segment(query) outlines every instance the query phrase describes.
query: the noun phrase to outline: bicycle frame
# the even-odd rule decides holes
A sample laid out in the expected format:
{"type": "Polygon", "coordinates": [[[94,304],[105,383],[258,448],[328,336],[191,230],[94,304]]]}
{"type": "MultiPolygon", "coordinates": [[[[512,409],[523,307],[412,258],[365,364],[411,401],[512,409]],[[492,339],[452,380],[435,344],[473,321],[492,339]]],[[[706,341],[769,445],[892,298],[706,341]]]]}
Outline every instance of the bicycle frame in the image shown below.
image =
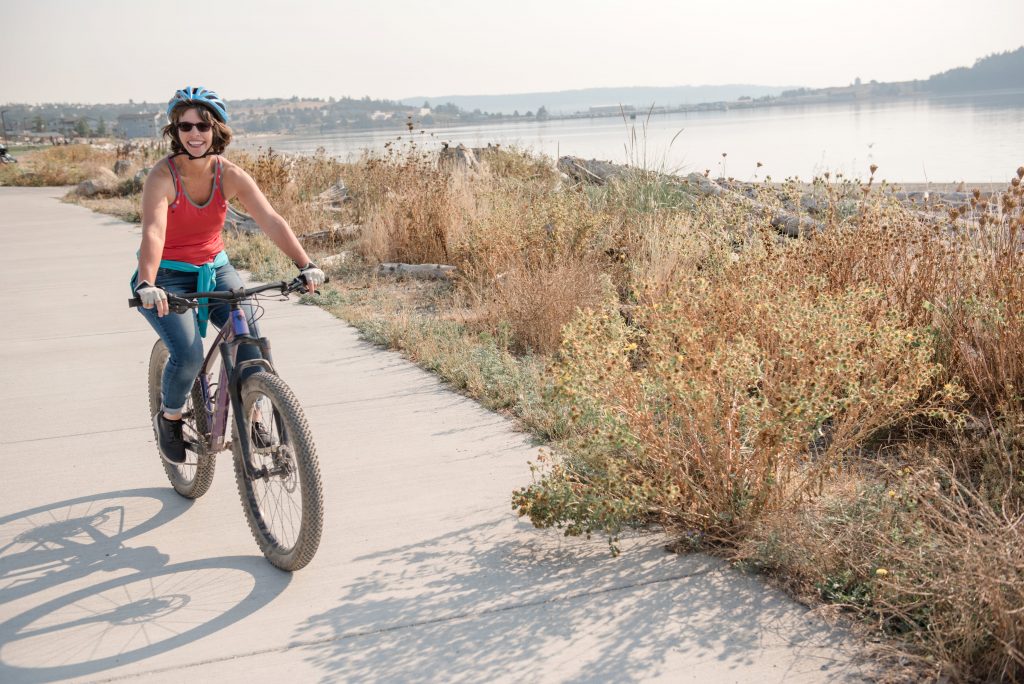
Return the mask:
{"type": "MultiPolygon", "coordinates": [[[[229,404],[233,409],[238,435],[244,454],[251,454],[250,436],[246,432],[243,423],[241,392],[241,374],[247,367],[258,366],[269,372],[276,374],[272,361],[269,340],[264,337],[255,337],[251,335],[246,316],[239,303],[232,302],[229,320],[220,330],[205,358],[200,370],[199,378],[209,433],[201,436],[207,443],[211,452],[216,453],[230,447],[230,442],[226,441],[229,404]],[[261,358],[236,363],[238,349],[243,345],[253,345],[259,347],[261,358]],[[211,394],[210,370],[219,356],[221,362],[216,395],[211,394]]],[[[251,479],[256,477],[256,470],[248,459],[243,459],[246,476],[251,479]]]]}

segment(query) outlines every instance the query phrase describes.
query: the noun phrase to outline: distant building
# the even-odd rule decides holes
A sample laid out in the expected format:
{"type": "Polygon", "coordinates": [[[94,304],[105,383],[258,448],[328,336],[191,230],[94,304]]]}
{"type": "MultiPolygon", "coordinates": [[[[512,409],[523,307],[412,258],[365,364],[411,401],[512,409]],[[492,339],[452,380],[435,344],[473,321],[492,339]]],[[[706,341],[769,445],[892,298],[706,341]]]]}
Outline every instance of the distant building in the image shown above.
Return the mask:
{"type": "Polygon", "coordinates": [[[370,116],[371,120],[376,121],[384,120],[388,120],[392,118],[394,112],[387,112],[378,110],[373,112],[370,116]]]}
{"type": "Polygon", "coordinates": [[[161,125],[162,121],[160,113],[140,113],[136,114],[119,114],[117,122],[117,127],[120,137],[131,139],[136,138],[156,138],[160,136],[161,125]]]}
{"type": "Polygon", "coordinates": [[[75,131],[78,121],[77,119],[69,118],[62,118],[56,122],[56,128],[60,135],[66,137],[71,137],[75,135],[75,131]]]}
{"type": "Polygon", "coordinates": [[[603,105],[591,106],[589,109],[589,113],[595,115],[612,115],[622,113],[630,114],[631,113],[635,113],[636,109],[634,105],[623,105],[616,104],[612,105],[603,105]]]}

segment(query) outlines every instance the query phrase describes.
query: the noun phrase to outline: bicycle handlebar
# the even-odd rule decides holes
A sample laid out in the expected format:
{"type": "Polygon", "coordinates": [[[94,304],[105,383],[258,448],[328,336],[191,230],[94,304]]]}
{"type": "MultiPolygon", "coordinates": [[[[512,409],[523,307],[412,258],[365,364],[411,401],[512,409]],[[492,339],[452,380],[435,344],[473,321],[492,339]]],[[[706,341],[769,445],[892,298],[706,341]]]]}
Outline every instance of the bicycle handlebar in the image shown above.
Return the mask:
{"type": "MultiPolygon", "coordinates": [[[[230,302],[240,302],[260,293],[278,289],[282,295],[306,290],[306,283],[302,277],[297,277],[290,282],[286,281],[280,281],[249,288],[241,288],[230,291],[197,292],[177,294],[166,292],[170,312],[183,313],[188,310],[199,306],[198,299],[203,298],[214,300],[230,302]]],[[[133,297],[128,300],[129,307],[139,307],[143,304],[138,297],[133,297]]],[[[329,282],[329,277],[324,282],[329,282]]]]}

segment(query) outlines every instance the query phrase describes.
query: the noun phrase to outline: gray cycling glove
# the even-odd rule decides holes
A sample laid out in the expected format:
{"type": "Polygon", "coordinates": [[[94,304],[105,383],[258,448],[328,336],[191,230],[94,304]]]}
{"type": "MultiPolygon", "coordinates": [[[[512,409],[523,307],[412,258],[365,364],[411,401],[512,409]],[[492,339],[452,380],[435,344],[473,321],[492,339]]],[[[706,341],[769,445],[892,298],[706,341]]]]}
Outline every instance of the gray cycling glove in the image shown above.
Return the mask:
{"type": "Polygon", "coordinates": [[[143,281],[136,286],[135,292],[145,309],[153,308],[161,301],[167,301],[167,296],[165,290],[151,284],[146,281],[143,281]]]}
{"type": "Polygon", "coordinates": [[[312,285],[316,289],[325,282],[325,273],[313,263],[309,262],[305,267],[300,268],[300,276],[304,277],[307,283],[312,285]]]}

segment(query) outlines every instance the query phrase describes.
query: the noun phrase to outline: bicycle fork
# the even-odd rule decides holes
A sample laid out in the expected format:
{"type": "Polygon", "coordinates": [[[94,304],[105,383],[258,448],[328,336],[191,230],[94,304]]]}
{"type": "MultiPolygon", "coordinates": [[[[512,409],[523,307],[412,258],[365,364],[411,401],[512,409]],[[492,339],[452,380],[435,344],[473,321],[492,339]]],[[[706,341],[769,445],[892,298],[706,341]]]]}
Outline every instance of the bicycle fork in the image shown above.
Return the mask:
{"type": "MultiPolygon", "coordinates": [[[[269,476],[266,467],[257,468],[250,459],[253,453],[252,436],[246,428],[243,404],[241,395],[242,375],[248,368],[258,367],[272,374],[277,374],[272,364],[269,340],[264,337],[252,337],[244,312],[239,304],[233,304],[230,317],[231,336],[219,345],[222,362],[221,376],[227,387],[241,450],[243,466],[247,479],[259,479],[269,476]],[[238,349],[244,345],[251,345],[258,348],[261,357],[236,363],[238,349]]],[[[217,408],[226,413],[227,402],[218,401],[217,408]]],[[[223,430],[222,434],[226,434],[226,416],[219,417],[223,422],[223,430]]]]}

